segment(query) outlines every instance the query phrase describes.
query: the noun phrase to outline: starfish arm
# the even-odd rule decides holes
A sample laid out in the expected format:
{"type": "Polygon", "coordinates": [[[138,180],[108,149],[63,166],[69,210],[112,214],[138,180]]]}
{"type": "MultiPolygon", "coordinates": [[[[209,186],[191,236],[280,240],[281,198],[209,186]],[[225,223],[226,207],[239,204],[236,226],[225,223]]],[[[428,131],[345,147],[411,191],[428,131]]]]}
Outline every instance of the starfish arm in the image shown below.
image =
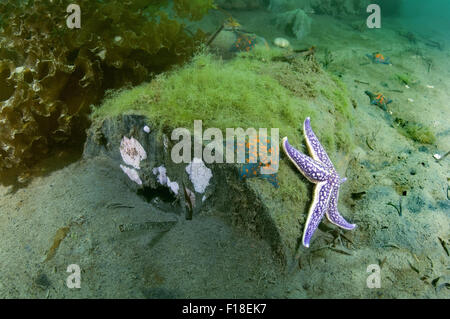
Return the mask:
{"type": "Polygon", "coordinates": [[[328,168],[334,170],[334,167],[325,150],[319,141],[312,129],[310,123],[310,119],[311,118],[307,117],[304,122],[304,134],[308,148],[311,154],[313,159],[322,163],[328,168]]]}
{"type": "Polygon", "coordinates": [[[339,183],[334,183],[332,186],[331,194],[330,199],[328,205],[329,205],[326,214],[327,217],[330,222],[342,228],[347,230],[351,230],[355,228],[357,224],[351,224],[344,219],[340,214],[338,211],[337,202],[338,204],[339,188],[339,183]]]}
{"type": "Polygon", "coordinates": [[[318,226],[324,214],[328,207],[329,201],[332,185],[330,182],[326,181],[317,184],[314,190],[314,194],[313,201],[309,210],[308,216],[306,222],[302,240],[302,242],[305,247],[309,247],[310,242],[311,238],[318,226]]]}
{"type": "Polygon", "coordinates": [[[326,180],[330,174],[327,168],[321,163],[300,152],[290,145],[286,136],[282,141],[283,150],[291,161],[304,176],[309,180],[314,183],[322,182],[326,180]]]}

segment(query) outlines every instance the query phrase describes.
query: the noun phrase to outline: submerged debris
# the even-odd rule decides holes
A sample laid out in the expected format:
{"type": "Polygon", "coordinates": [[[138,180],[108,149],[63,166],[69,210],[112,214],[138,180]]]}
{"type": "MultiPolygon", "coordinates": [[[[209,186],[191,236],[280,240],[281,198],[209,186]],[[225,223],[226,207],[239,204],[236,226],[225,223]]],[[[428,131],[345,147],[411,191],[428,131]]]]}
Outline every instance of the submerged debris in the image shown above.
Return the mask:
{"type": "Polygon", "coordinates": [[[402,197],[399,198],[399,202],[398,206],[397,206],[391,202],[387,203],[388,206],[391,206],[395,208],[399,216],[402,216],[402,197]]]}
{"type": "Polygon", "coordinates": [[[447,246],[446,241],[439,237],[438,238],[438,239],[445,252],[448,255],[446,256],[450,256],[449,253],[447,246]]]}
{"type": "Polygon", "coordinates": [[[153,168],[152,173],[157,176],[158,181],[161,185],[166,186],[176,195],[177,195],[179,190],[179,186],[177,182],[173,181],[169,180],[171,179],[167,176],[166,168],[163,166],[159,166],[161,167],[153,168]]]}
{"type": "Polygon", "coordinates": [[[51,246],[46,255],[44,262],[46,262],[53,258],[55,254],[61,243],[70,231],[70,227],[66,226],[67,227],[62,227],[58,229],[54,237],[52,246],[51,246]]]}
{"type": "Polygon", "coordinates": [[[409,31],[408,32],[400,31],[399,30],[398,34],[403,37],[407,39],[409,42],[414,44],[417,43],[418,40],[415,34],[409,31]]]}
{"type": "Polygon", "coordinates": [[[436,153],[436,154],[433,155],[434,158],[438,161],[440,161],[446,157],[450,154],[450,151],[446,152],[444,155],[440,156],[442,155],[436,153]]]}
{"type": "Polygon", "coordinates": [[[163,232],[169,231],[177,222],[178,221],[147,221],[149,222],[139,223],[135,223],[123,224],[119,225],[119,228],[120,232],[138,231],[145,230],[151,230],[163,232]]]}

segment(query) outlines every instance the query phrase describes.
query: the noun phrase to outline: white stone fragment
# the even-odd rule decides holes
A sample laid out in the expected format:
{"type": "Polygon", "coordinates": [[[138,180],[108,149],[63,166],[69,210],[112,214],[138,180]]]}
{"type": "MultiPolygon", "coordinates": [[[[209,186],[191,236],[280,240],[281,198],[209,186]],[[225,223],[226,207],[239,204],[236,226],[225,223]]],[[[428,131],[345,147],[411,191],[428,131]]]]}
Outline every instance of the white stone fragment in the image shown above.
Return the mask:
{"type": "Polygon", "coordinates": [[[436,154],[433,155],[433,156],[436,160],[440,160],[442,158],[441,155],[436,153],[436,154]]]}
{"type": "Polygon", "coordinates": [[[213,175],[211,169],[205,166],[202,160],[194,157],[193,162],[189,164],[186,168],[186,172],[188,173],[190,180],[194,186],[196,192],[200,193],[204,193],[206,189],[209,184],[209,182],[213,175]]]}
{"type": "Polygon", "coordinates": [[[139,185],[142,185],[142,182],[139,176],[137,171],[136,170],[125,166],[121,164],[120,163],[120,167],[127,176],[133,181],[139,185]]]}
{"type": "Polygon", "coordinates": [[[177,182],[172,182],[168,176],[167,177],[166,168],[163,166],[159,166],[161,167],[153,168],[152,173],[157,176],[158,180],[158,181],[161,185],[169,187],[172,192],[177,195],[179,190],[179,186],[177,182]]]}
{"type": "Polygon", "coordinates": [[[120,151],[123,161],[128,165],[132,166],[136,169],[140,169],[140,162],[147,158],[147,154],[141,144],[135,139],[133,137],[129,139],[125,136],[124,136],[121,142],[120,147],[120,151]]]}
{"type": "Polygon", "coordinates": [[[274,44],[279,47],[282,48],[286,48],[290,46],[290,44],[288,40],[284,38],[279,37],[274,39],[274,44]]]}
{"type": "Polygon", "coordinates": [[[150,129],[147,125],[143,127],[144,132],[149,133],[150,133],[150,129]]]}

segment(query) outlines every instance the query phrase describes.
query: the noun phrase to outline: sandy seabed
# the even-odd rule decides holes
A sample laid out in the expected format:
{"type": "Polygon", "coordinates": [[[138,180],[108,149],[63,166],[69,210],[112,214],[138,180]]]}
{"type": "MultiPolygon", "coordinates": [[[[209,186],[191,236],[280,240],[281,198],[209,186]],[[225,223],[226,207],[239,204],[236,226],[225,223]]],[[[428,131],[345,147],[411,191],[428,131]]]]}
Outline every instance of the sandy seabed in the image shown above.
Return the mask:
{"type": "MultiPolygon", "coordinates": [[[[270,249],[266,243],[244,236],[217,217],[205,215],[188,222],[182,219],[168,232],[152,228],[121,232],[119,226],[137,224],[150,220],[169,223],[179,217],[170,212],[170,203],[147,202],[127,188],[124,174],[100,157],[89,161],[81,159],[63,168],[32,180],[27,187],[15,189],[0,186],[0,298],[7,298],[221,298],[249,298],[253,297],[296,298],[449,298],[449,257],[439,239],[449,242],[450,202],[448,198],[449,158],[437,162],[432,156],[450,151],[450,40],[435,30],[413,30],[423,38],[432,38],[444,44],[444,49],[432,48],[421,42],[413,44],[397,32],[407,29],[411,22],[386,18],[380,30],[355,31],[351,26],[357,19],[341,20],[325,16],[315,16],[312,31],[308,37],[300,41],[287,37],[294,48],[318,47],[317,60],[321,60],[325,47],[333,53],[334,60],[327,70],[342,77],[357,105],[355,109],[359,160],[371,162],[374,181],[365,198],[354,205],[363,212],[364,220],[355,232],[373,232],[375,238],[370,246],[360,246],[356,241],[350,254],[313,246],[299,251],[299,262],[282,271],[272,260],[270,249]],[[382,91],[394,100],[392,107],[396,112],[405,112],[431,128],[438,138],[435,145],[422,146],[406,138],[386,122],[380,109],[368,103],[364,90],[382,91]],[[417,179],[423,193],[406,198],[401,217],[388,202],[398,202],[398,196],[392,192],[394,178],[417,179]],[[367,289],[367,267],[371,264],[381,264],[381,289],[367,289]],[[81,289],[67,289],[67,266],[77,263],[81,269],[81,289]],[[393,66],[370,64],[365,54],[380,51],[391,58],[393,66]],[[395,73],[408,73],[417,81],[407,88],[394,78],[395,73]],[[433,61],[430,71],[423,60],[424,56],[433,61]],[[433,205],[420,205],[421,196],[433,205]],[[370,148],[364,146],[370,136],[370,148]]],[[[254,31],[269,40],[284,35],[271,26],[269,13],[241,12],[234,15],[248,31],[254,31]]],[[[348,164],[337,162],[336,166],[343,173],[348,164]]]]}

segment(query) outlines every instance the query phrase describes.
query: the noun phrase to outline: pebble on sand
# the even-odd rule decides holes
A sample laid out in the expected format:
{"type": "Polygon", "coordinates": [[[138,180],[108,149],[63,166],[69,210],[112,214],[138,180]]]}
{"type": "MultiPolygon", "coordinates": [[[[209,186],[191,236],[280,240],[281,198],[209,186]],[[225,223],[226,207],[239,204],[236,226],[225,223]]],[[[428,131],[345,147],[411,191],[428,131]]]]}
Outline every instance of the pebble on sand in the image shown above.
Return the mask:
{"type": "Polygon", "coordinates": [[[282,48],[288,48],[290,45],[289,41],[287,39],[279,37],[278,37],[274,39],[274,44],[279,47],[282,48]]]}

